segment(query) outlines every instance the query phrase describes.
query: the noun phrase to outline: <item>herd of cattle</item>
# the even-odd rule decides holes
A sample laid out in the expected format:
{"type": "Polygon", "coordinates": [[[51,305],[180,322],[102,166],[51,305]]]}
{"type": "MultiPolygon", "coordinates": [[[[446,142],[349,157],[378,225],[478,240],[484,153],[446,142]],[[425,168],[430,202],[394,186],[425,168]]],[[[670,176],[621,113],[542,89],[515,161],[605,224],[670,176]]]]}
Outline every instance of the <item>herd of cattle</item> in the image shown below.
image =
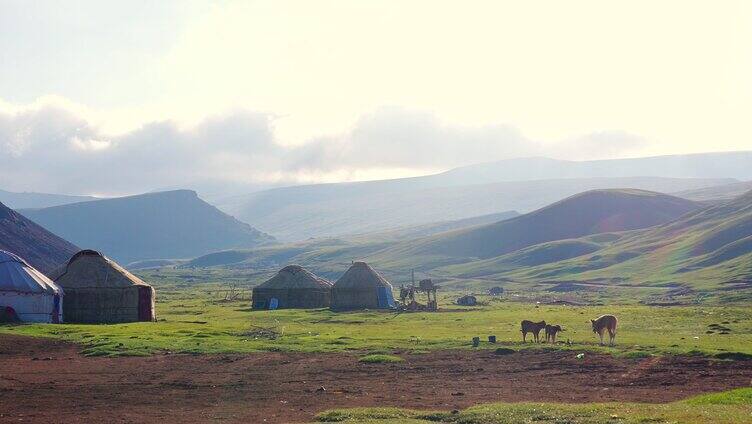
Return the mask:
{"type": "MultiPolygon", "coordinates": [[[[532,334],[535,343],[539,343],[539,334],[544,329],[546,342],[556,343],[557,333],[565,331],[560,325],[555,325],[547,324],[545,320],[538,322],[526,320],[521,321],[521,330],[523,341],[525,343],[528,333],[532,334]]],[[[610,345],[614,345],[616,335],[617,323],[617,318],[612,315],[603,315],[591,321],[593,332],[599,335],[600,341],[600,345],[603,345],[604,334],[608,332],[610,345]]]]}

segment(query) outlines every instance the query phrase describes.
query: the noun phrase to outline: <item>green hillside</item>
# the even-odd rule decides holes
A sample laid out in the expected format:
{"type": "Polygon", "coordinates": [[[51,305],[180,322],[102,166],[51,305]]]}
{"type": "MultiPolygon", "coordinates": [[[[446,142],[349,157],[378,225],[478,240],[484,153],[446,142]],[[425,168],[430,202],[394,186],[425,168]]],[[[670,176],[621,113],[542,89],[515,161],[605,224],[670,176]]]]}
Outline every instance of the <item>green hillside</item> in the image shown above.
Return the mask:
{"type": "MultiPolygon", "coordinates": [[[[700,291],[715,291],[730,299],[736,296],[746,296],[752,288],[752,199],[752,191],[734,200],[690,213],[673,222],[647,229],[623,233],[618,239],[601,243],[599,249],[573,258],[532,267],[505,267],[505,257],[442,268],[439,272],[448,275],[472,275],[476,277],[493,278],[503,277],[524,281],[558,280],[605,281],[621,284],[648,286],[667,286],[684,287],[700,291]]],[[[543,245],[534,247],[533,252],[543,249],[543,245]]]]}

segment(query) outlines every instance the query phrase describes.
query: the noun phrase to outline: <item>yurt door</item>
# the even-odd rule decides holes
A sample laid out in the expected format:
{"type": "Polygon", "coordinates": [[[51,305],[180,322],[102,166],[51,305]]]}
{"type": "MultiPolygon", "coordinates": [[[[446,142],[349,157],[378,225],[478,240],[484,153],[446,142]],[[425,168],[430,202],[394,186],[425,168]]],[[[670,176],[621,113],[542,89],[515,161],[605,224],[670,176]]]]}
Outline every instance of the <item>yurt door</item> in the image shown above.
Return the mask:
{"type": "Polygon", "coordinates": [[[378,308],[384,309],[391,308],[395,306],[393,296],[391,292],[388,288],[384,287],[378,287],[378,293],[377,291],[378,299],[378,308]]]}
{"type": "Polygon", "coordinates": [[[60,304],[61,298],[59,294],[55,294],[53,298],[52,323],[57,324],[61,323],[60,322],[60,304]]]}
{"type": "Polygon", "coordinates": [[[152,296],[152,290],[150,287],[140,286],[139,289],[138,313],[139,317],[138,316],[139,321],[152,321],[153,317],[151,308],[152,304],[151,294],[152,296]]]}

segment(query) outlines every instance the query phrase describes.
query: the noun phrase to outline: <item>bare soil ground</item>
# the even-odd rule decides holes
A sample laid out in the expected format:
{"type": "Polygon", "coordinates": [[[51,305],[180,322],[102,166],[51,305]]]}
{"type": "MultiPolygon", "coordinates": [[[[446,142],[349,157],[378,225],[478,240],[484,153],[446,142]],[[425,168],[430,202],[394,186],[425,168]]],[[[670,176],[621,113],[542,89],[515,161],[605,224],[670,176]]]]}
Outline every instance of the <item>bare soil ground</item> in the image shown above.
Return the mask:
{"type": "Polygon", "coordinates": [[[629,359],[586,353],[584,359],[577,359],[574,352],[542,351],[497,355],[492,351],[443,351],[417,355],[403,355],[405,362],[388,364],[361,364],[355,354],[317,354],[271,353],[240,355],[160,355],[148,357],[92,358],[80,356],[78,346],[50,340],[0,335],[0,422],[93,423],[247,422],[251,423],[310,422],[316,413],[330,408],[364,406],[395,406],[422,409],[461,409],[475,404],[503,401],[590,402],[599,401],[668,402],[707,392],[752,385],[752,361],[730,362],[694,357],[676,357],[629,359]]]}

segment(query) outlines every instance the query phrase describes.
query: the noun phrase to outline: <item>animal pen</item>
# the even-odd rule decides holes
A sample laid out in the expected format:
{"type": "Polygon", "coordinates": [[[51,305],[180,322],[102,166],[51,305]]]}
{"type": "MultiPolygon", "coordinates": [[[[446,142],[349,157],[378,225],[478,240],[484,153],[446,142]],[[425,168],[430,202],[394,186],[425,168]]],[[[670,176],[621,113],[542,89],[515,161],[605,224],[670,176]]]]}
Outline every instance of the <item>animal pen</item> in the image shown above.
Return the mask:
{"type": "Polygon", "coordinates": [[[434,285],[431,279],[424,279],[419,282],[417,287],[414,283],[407,287],[401,286],[400,291],[400,301],[403,309],[409,311],[437,311],[438,309],[437,294],[438,286],[434,285]],[[416,294],[418,295],[422,293],[426,295],[427,300],[425,304],[419,303],[416,299],[416,294]]]}

